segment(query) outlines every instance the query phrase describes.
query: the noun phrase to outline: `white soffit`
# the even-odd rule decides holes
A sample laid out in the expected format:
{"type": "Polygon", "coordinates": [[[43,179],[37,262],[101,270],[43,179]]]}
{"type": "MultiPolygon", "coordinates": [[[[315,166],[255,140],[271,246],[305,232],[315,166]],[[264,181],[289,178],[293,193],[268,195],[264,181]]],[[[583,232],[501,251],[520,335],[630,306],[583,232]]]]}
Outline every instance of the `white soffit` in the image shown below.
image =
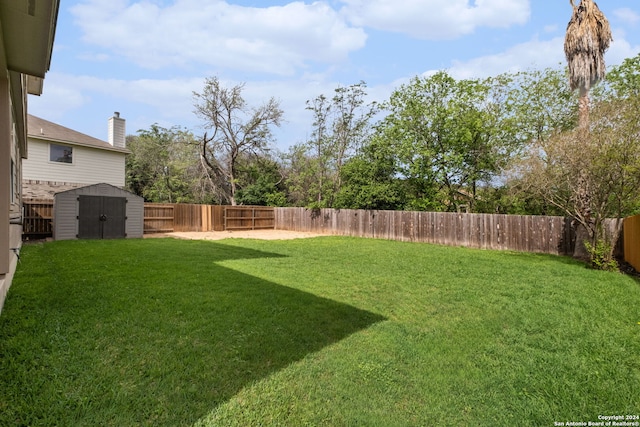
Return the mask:
{"type": "Polygon", "coordinates": [[[59,5],[59,0],[1,0],[0,5],[0,20],[6,56],[7,69],[36,77],[44,78],[45,73],[49,70],[52,52],[59,5]]]}

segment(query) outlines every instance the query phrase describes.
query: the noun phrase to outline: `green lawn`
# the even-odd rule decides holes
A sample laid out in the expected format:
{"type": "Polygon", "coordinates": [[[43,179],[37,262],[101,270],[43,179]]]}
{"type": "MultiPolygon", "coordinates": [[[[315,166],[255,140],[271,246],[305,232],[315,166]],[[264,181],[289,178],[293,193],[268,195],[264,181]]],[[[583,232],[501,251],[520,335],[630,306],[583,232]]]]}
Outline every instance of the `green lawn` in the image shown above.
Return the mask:
{"type": "Polygon", "coordinates": [[[591,270],[565,257],[485,251],[368,239],[325,237],[285,241],[229,240],[210,242],[163,239],[108,241],[68,241],[24,246],[22,260],[0,318],[0,425],[129,426],[325,425],[338,426],[459,426],[552,426],[555,422],[598,421],[598,415],[634,415],[640,413],[640,283],[631,277],[591,270]]]}

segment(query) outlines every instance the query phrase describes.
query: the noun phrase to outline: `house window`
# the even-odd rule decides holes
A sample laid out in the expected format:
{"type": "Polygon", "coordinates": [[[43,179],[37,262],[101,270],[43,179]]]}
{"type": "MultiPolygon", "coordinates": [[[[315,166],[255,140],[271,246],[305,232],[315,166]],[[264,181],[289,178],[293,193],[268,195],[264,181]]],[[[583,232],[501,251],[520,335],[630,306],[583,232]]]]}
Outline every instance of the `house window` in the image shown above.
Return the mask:
{"type": "Polygon", "coordinates": [[[73,148],[68,146],[50,144],[50,161],[52,162],[69,163],[73,163],[73,148]]]}

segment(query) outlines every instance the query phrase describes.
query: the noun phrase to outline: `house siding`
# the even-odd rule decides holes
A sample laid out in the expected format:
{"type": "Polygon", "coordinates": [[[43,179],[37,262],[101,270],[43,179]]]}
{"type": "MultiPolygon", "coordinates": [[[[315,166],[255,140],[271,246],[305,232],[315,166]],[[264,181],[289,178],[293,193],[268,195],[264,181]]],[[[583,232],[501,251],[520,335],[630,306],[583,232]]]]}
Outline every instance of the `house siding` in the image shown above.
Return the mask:
{"type": "MultiPolygon", "coordinates": [[[[29,158],[23,161],[23,179],[28,180],[75,183],[88,185],[100,183],[107,183],[119,187],[125,187],[125,154],[75,145],[71,145],[73,149],[73,164],[68,164],[49,161],[49,142],[29,138],[29,158]]],[[[60,145],[65,145],[58,142],[51,142],[60,145]]]]}
{"type": "Polygon", "coordinates": [[[48,71],[50,65],[60,0],[52,0],[45,2],[29,2],[28,13],[26,13],[26,2],[8,1],[0,1],[0,82],[0,313],[19,261],[18,256],[22,242],[22,163],[27,154],[27,94],[40,95],[42,91],[42,79],[48,71]]]}
{"type": "Polygon", "coordinates": [[[1,312],[17,266],[18,255],[22,245],[22,230],[21,187],[20,183],[22,162],[22,155],[17,135],[16,120],[11,95],[9,79],[0,78],[0,312],[1,312]]]}
{"type": "Polygon", "coordinates": [[[0,246],[0,309],[1,311],[15,268],[14,257],[11,250],[12,246],[10,218],[11,212],[11,202],[7,191],[10,187],[10,164],[11,154],[15,147],[15,141],[12,136],[13,120],[11,109],[11,101],[9,79],[0,77],[0,246]]]}

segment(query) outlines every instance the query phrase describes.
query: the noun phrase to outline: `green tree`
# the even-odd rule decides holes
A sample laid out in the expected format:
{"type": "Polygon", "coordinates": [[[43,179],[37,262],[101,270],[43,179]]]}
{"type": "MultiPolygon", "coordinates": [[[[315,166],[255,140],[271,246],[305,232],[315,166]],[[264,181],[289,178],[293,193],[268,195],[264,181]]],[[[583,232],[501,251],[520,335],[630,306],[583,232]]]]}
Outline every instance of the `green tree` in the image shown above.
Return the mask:
{"type": "Polygon", "coordinates": [[[503,86],[506,93],[505,99],[508,106],[506,110],[505,124],[514,128],[513,133],[520,146],[524,147],[528,142],[545,140],[555,133],[571,129],[576,126],[578,117],[577,94],[566,84],[567,70],[559,67],[540,70],[532,69],[520,72],[504,74],[495,79],[503,86]]]}
{"type": "Polygon", "coordinates": [[[289,205],[301,207],[312,206],[317,200],[317,195],[323,191],[320,186],[322,182],[318,178],[321,174],[320,161],[310,153],[308,144],[296,144],[288,148],[288,152],[282,155],[283,160],[286,192],[289,205]]]}
{"type": "Polygon", "coordinates": [[[407,181],[407,186],[413,192],[409,206],[415,208],[455,211],[463,205],[467,205],[472,211],[476,202],[478,183],[488,182],[498,175],[516,148],[514,132],[516,128],[506,121],[508,104],[504,82],[498,79],[476,80],[457,80],[442,71],[428,77],[416,77],[395,91],[385,106],[389,113],[377,129],[376,137],[393,145],[397,156],[399,174],[407,181]]]}
{"type": "Polygon", "coordinates": [[[611,68],[608,72],[606,80],[604,80],[602,85],[599,85],[596,89],[594,98],[598,101],[609,99],[625,99],[629,98],[640,97],[640,53],[634,57],[625,59],[622,64],[611,68]]]}
{"type": "Polygon", "coordinates": [[[286,206],[286,195],[283,188],[283,175],[281,165],[276,161],[266,155],[262,156],[243,156],[240,160],[238,166],[238,190],[236,196],[236,200],[239,205],[275,206],[286,206]]]}
{"type": "Polygon", "coordinates": [[[366,141],[370,133],[371,120],[377,111],[377,104],[373,103],[366,104],[366,84],[362,82],[346,87],[337,87],[331,100],[323,94],[307,102],[307,108],[314,116],[313,127],[310,140],[293,148],[290,153],[290,161],[295,163],[289,173],[288,185],[292,188],[292,193],[306,192],[306,197],[297,197],[298,201],[304,200],[304,205],[320,207],[330,207],[334,205],[335,195],[339,192],[342,185],[342,169],[345,164],[366,141]],[[300,166],[304,166],[301,171],[300,166]]]}
{"type": "Polygon", "coordinates": [[[342,185],[335,198],[335,208],[381,210],[396,210],[403,209],[406,198],[404,192],[404,183],[395,176],[397,175],[395,156],[388,144],[374,143],[364,146],[360,153],[346,162],[341,171],[342,185]]]}
{"type": "MultiPolygon", "coordinates": [[[[517,148],[511,162],[517,160],[518,156],[533,145],[543,143],[558,133],[575,128],[578,118],[578,98],[566,83],[567,70],[559,65],[557,68],[531,69],[520,72],[504,74],[497,78],[505,85],[507,104],[506,112],[507,116],[503,119],[506,125],[514,129],[513,133],[517,148]]],[[[565,214],[530,190],[528,186],[519,184],[519,172],[509,163],[503,171],[498,185],[494,187],[489,186],[483,189],[482,198],[477,211],[532,215],[561,215],[565,214]]]]}
{"type": "Polygon", "coordinates": [[[194,144],[195,138],[191,132],[175,127],[168,129],[154,124],[147,130],[139,130],[137,135],[128,137],[127,146],[131,152],[126,158],[126,185],[129,190],[143,197],[148,201],[176,203],[197,201],[198,197],[195,190],[199,184],[200,174],[197,149],[194,144]]]}
{"type": "Polygon", "coordinates": [[[613,249],[620,231],[622,218],[637,212],[640,201],[640,122],[636,119],[640,102],[638,98],[603,101],[594,106],[590,115],[591,133],[589,143],[585,144],[582,129],[578,128],[558,134],[547,140],[532,144],[528,154],[518,166],[520,184],[525,186],[541,198],[572,218],[587,231],[587,249],[592,249],[588,254],[594,266],[604,260],[605,266],[612,259],[613,249]],[[606,230],[605,218],[618,218],[617,223],[613,230],[606,230]],[[588,206],[582,196],[585,190],[589,193],[588,206]],[[595,253],[593,248],[601,248],[595,253]]]}
{"type": "Polygon", "coordinates": [[[194,92],[194,103],[196,115],[204,120],[207,131],[200,141],[200,151],[201,159],[208,168],[210,181],[216,188],[223,199],[233,205],[237,205],[236,196],[238,189],[238,163],[243,155],[264,153],[273,139],[272,126],[280,126],[283,114],[278,101],[272,98],[262,105],[252,108],[248,106],[242,95],[244,83],[228,88],[224,87],[216,76],[206,79],[202,93],[194,92]]]}

